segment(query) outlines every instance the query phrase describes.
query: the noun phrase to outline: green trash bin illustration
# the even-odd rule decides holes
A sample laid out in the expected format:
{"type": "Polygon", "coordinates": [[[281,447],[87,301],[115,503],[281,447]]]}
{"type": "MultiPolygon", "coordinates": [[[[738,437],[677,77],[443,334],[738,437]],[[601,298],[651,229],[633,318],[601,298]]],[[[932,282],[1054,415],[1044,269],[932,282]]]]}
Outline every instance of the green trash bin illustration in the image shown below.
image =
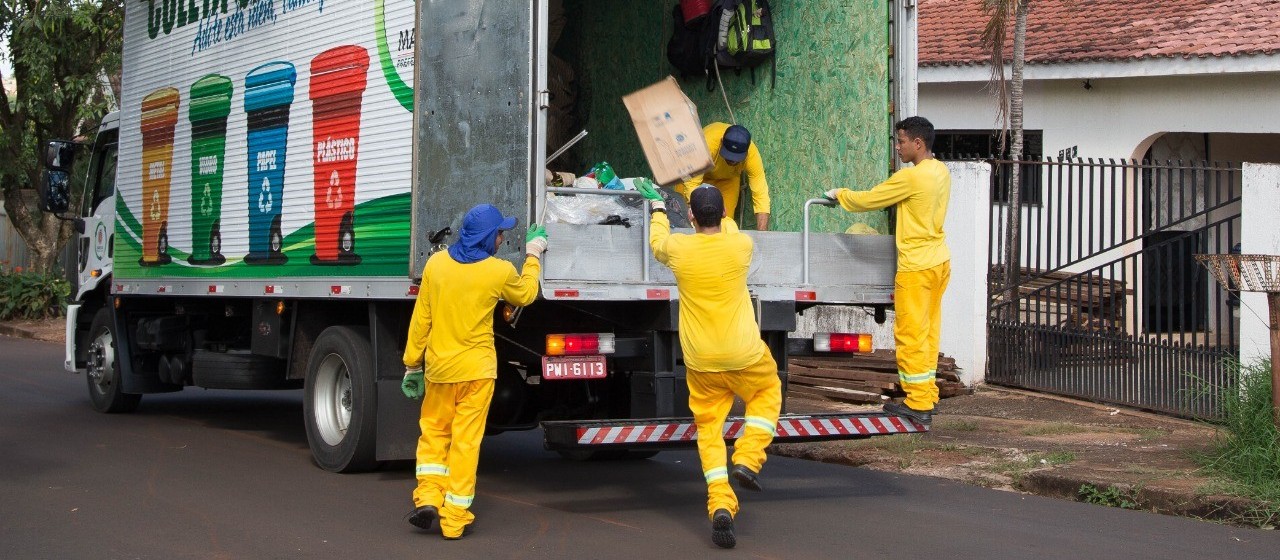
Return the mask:
{"type": "Polygon", "coordinates": [[[192,250],[188,262],[194,265],[220,265],[226,261],[221,252],[222,243],[220,226],[227,120],[230,110],[233,91],[232,81],[225,76],[210,74],[196,81],[191,87],[189,114],[191,125],[191,152],[192,250]]]}

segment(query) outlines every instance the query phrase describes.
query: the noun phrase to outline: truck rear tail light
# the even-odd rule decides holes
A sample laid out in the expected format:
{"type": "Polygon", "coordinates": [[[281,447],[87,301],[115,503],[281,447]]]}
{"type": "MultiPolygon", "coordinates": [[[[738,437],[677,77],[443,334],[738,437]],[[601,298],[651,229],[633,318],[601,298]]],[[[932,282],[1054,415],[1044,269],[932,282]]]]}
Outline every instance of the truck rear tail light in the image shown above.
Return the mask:
{"type": "Polygon", "coordinates": [[[872,353],[872,338],[870,334],[841,333],[815,333],[813,337],[814,352],[855,353],[872,353]]]}
{"type": "Polygon", "coordinates": [[[585,334],[551,334],[546,336],[546,355],[551,356],[610,354],[615,353],[615,335],[611,333],[587,333],[585,334]]]}

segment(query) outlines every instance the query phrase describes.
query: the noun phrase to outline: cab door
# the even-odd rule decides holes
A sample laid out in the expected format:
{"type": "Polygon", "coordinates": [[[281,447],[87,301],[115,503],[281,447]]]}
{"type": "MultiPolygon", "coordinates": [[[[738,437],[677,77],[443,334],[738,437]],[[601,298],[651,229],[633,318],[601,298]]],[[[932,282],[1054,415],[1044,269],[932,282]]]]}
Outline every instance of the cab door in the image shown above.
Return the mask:
{"type": "Polygon", "coordinates": [[[115,128],[100,132],[95,143],[86,183],[81,214],[84,225],[77,241],[79,250],[77,275],[78,287],[76,299],[81,300],[83,294],[96,288],[103,279],[110,276],[113,251],[116,191],[115,187],[118,140],[118,132],[115,128]]]}

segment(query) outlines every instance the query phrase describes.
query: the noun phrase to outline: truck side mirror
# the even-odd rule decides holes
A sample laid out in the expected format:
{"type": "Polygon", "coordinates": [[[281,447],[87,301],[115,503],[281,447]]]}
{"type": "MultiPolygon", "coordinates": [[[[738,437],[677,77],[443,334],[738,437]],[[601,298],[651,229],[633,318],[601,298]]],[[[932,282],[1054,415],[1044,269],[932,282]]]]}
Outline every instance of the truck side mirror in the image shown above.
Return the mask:
{"type": "Polygon", "coordinates": [[[42,179],[38,189],[40,198],[40,206],[43,211],[55,214],[65,213],[70,207],[70,173],[66,171],[48,169],[42,175],[42,179]]]}
{"type": "Polygon", "coordinates": [[[67,172],[71,170],[75,154],[75,149],[76,145],[72,142],[61,140],[52,140],[47,143],[44,154],[44,164],[45,168],[51,171],[58,171],[67,172]]]}

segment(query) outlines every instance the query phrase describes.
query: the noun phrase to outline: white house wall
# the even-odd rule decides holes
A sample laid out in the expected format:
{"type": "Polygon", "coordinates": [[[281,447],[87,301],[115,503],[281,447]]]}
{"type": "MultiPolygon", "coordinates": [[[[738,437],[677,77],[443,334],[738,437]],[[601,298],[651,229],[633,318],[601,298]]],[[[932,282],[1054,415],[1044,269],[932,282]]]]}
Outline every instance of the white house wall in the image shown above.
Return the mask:
{"type": "MultiPolygon", "coordinates": [[[[1122,158],[1141,157],[1151,139],[1164,132],[1246,133],[1280,133],[1280,104],[1275,103],[1275,92],[1280,90],[1280,72],[1267,74],[1090,79],[1090,89],[1084,89],[1084,80],[1059,80],[1027,83],[1025,90],[1025,129],[1044,130],[1043,145],[1045,155],[1055,155],[1061,150],[1077,146],[1081,158],[1122,158]]],[[[982,82],[932,83],[926,81],[928,73],[921,71],[919,114],[930,119],[939,130],[951,129],[978,130],[997,128],[994,101],[982,82]]],[[[1209,157],[1222,161],[1242,161],[1229,152],[1216,150],[1209,157]]],[[[1280,153],[1271,151],[1269,161],[1280,158],[1280,153]]]]}

